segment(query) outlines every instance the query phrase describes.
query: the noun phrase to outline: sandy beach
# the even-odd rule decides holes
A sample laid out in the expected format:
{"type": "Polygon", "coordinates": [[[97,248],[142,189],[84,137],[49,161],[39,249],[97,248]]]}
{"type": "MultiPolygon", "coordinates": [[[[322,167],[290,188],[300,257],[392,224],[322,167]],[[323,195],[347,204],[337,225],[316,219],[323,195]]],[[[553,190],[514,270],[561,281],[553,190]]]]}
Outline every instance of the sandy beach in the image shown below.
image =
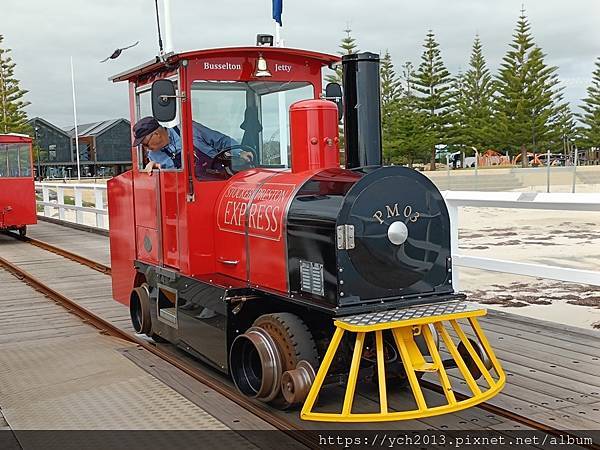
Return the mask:
{"type": "MultiPolygon", "coordinates": [[[[565,211],[530,210],[464,207],[459,211],[460,232],[459,237],[461,254],[589,270],[600,271],[600,213],[565,211]]],[[[523,315],[586,328],[600,329],[600,287],[567,283],[559,281],[465,268],[459,268],[460,290],[469,295],[470,299],[492,308],[523,315]]]]}

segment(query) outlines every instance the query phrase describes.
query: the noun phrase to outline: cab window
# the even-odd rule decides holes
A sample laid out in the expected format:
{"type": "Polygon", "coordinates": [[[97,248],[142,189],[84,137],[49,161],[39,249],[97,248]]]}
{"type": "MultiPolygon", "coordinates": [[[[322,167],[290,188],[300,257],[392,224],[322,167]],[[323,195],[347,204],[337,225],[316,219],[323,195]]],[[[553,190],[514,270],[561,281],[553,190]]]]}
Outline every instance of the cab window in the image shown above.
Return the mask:
{"type": "Polygon", "coordinates": [[[19,161],[20,177],[28,177],[32,176],[31,171],[30,150],[29,145],[19,145],[19,161]]]}
{"type": "Polygon", "coordinates": [[[31,177],[31,170],[30,149],[28,144],[15,144],[0,144],[0,177],[31,177]]]}
{"type": "Polygon", "coordinates": [[[238,82],[195,81],[192,85],[191,94],[196,176],[201,179],[226,178],[237,172],[253,167],[286,168],[290,167],[289,106],[299,100],[314,98],[314,89],[311,84],[304,82],[282,82],[262,81],[238,82]]]}
{"type": "MultiPolygon", "coordinates": [[[[137,90],[136,99],[136,121],[144,117],[152,116],[151,86],[145,86],[137,90]]],[[[144,150],[141,145],[137,147],[138,157],[138,169],[143,170],[149,161],[148,156],[148,150],[144,150]]],[[[179,102],[177,102],[177,113],[176,117],[173,121],[166,123],[161,123],[161,125],[167,128],[172,128],[176,126],[180,129],[179,124],[179,102]]],[[[176,81],[175,84],[177,86],[176,81]]]]}

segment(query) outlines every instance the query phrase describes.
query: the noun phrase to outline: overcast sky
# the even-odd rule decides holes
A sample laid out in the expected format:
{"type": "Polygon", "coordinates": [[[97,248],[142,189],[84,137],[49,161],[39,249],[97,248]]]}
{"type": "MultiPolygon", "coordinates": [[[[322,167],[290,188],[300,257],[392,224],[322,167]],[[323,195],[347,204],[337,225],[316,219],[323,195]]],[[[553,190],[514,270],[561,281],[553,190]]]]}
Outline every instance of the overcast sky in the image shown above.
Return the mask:
{"type": "MultiPolygon", "coordinates": [[[[428,29],[433,30],[441,47],[444,62],[453,74],[466,69],[473,39],[476,33],[480,35],[488,64],[495,72],[508,46],[523,3],[531,23],[534,39],[547,55],[547,63],[559,66],[559,75],[565,87],[565,95],[575,108],[590,82],[595,60],[600,54],[600,2],[596,0],[506,0],[493,2],[488,0],[284,0],[283,31],[286,46],[335,53],[348,22],[361,50],[383,52],[388,48],[397,67],[406,61],[419,62],[423,41],[428,29]]],[[[120,117],[129,118],[127,89],[124,83],[112,84],[106,78],[150,59],[157,54],[157,46],[154,0],[21,0],[3,2],[0,34],[4,35],[4,47],[11,48],[17,76],[31,104],[28,108],[29,116],[40,116],[60,126],[69,126],[73,120],[69,57],[74,57],[79,123],[120,117]],[[120,58],[99,64],[117,48],[137,41],[141,44],[121,54],[120,58]]],[[[271,0],[171,0],[175,50],[186,50],[225,46],[254,45],[256,33],[274,33],[274,23],[271,17],[271,0]]]]}

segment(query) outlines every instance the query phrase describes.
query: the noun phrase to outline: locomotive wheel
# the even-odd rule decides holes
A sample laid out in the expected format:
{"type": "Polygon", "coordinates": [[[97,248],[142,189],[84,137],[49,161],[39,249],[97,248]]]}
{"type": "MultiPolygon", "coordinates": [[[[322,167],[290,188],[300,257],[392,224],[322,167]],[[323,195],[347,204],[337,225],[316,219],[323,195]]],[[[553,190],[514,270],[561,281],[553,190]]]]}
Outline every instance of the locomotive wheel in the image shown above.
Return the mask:
{"type": "Polygon", "coordinates": [[[149,335],[151,331],[151,323],[150,306],[148,286],[143,283],[140,287],[134,288],[130,296],[130,315],[133,327],[137,333],[149,335]]]}
{"type": "Polygon", "coordinates": [[[310,388],[316,376],[314,367],[310,365],[307,361],[303,360],[298,363],[297,368],[283,373],[281,385],[282,394],[286,402],[290,405],[299,404],[305,400],[310,390],[310,388]]]}
{"type": "MultiPolygon", "coordinates": [[[[468,351],[462,340],[458,345],[457,349],[459,353],[463,359],[469,371],[475,380],[479,379],[483,375],[468,351]]],[[[476,354],[478,355],[486,369],[489,370],[492,368],[492,364],[487,354],[479,342],[469,338],[468,339],[476,354]]]]}
{"type": "Polygon", "coordinates": [[[270,334],[278,348],[282,359],[282,365],[283,371],[296,369],[296,367],[301,360],[305,360],[314,367],[317,367],[318,361],[316,346],[309,330],[305,323],[297,316],[291,313],[275,313],[263,315],[256,319],[253,325],[264,329],[270,334]]]}
{"type": "MultiPolygon", "coordinates": [[[[260,316],[255,321],[253,326],[264,329],[272,338],[276,346],[281,359],[281,368],[282,376],[285,372],[295,370],[300,362],[303,361],[314,368],[318,367],[318,356],[316,347],[313,337],[305,323],[297,315],[290,313],[273,313],[260,316]]],[[[292,394],[291,391],[296,389],[289,383],[284,386],[288,386],[290,391],[287,396],[292,401],[288,401],[280,390],[278,394],[270,403],[275,407],[281,409],[285,409],[289,407],[293,404],[299,403],[304,400],[299,398],[298,394],[292,394]]]]}
{"type": "Polygon", "coordinates": [[[238,390],[249,397],[268,403],[280,394],[281,377],[282,373],[281,358],[278,349],[269,333],[262,328],[253,326],[244,333],[236,337],[232,344],[230,351],[230,365],[231,375],[238,390]]]}

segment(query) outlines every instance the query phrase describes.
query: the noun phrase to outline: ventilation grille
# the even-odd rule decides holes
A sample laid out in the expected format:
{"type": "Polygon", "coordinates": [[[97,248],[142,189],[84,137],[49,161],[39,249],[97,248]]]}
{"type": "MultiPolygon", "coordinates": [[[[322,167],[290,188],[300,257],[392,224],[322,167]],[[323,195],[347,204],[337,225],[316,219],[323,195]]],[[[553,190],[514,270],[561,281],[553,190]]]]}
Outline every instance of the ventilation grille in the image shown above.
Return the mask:
{"type": "Polygon", "coordinates": [[[300,261],[300,267],[301,289],[302,291],[317,295],[324,296],[323,268],[323,264],[305,261],[300,261]]]}

